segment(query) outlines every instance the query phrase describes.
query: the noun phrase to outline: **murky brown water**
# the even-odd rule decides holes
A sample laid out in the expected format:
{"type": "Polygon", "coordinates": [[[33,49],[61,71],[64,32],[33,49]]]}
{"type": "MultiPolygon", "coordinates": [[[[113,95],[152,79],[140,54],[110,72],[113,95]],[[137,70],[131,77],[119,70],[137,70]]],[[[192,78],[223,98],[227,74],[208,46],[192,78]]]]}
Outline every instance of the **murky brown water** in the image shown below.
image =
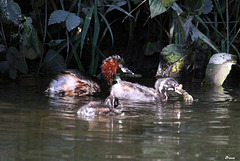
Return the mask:
{"type": "Polygon", "coordinates": [[[105,98],[97,97],[63,98],[48,98],[43,92],[46,86],[43,82],[36,82],[31,80],[24,81],[18,84],[14,83],[0,83],[0,161],[29,160],[57,160],[91,160],[158,160],[211,160],[240,159],[240,93],[240,86],[216,89],[203,89],[189,86],[186,90],[199,100],[191,104],[186,104],[182,102],[182,98],[176,95],[172,96],[169,101],[165,104],[156,105],[152,103],[132,103],[128,101],[121,101],[124,108],[123,116],[111,117],[81,118],[76,115],[78,108],[92,100],[102,100],[105,98]]]}

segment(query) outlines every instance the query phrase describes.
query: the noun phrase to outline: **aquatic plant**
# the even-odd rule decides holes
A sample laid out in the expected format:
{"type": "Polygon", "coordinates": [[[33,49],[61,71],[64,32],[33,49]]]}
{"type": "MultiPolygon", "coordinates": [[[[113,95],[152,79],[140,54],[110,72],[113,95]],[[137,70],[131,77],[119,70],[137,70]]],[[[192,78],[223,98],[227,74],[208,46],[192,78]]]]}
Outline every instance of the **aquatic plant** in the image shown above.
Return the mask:
{"type": "MultiPolygon", "coordinates": [[[[175,44],[188,46],[188,48],[195,48],[194,46],[200,47],[200,43],[204,49],[202,42],[208,45],[214,52],[209,52],[208,56],[210,59],[211,53],[215,53],[224,52],[236,54],[240,59],[240,54],[238,49],[236,46],[238,43],[238,36],[240,31],[239,26],[239,14],[233,14],[239,12],[240,3],[236,1],[232,1],[206,0],[196,0],[198,1],[185,0],[184,3],[178,2],[174,2],[171,6],[165,7],[161,0],[150,0],[149,2],[151,14],[152,19],[153,18],[166,12],[170,13],[172,17],[172,26],[170,27],[169,34],[170,44],[174,43],[175,44]],[[232,7],[230,11],[229,9],[230,5],[232,7]],[[221,19],[219,22],[219,18],[221,19]],[[232,28],[229,27],[232,26],[232,28]]],[[[194,57],[190,58],[194,62],[198,62],[194,58],[195,56],[193,50],[189,50],[194,57]]],[[[184,54],[181,56],[184,57],[184,54]]],[[[170,71],[170,69],[167,70],[170,71]]]]}
{"type": "Polygon", "coordinates": [[[0,47],[1,45],[0,52],[3,53],[1,57],[5,57],[0,59],[0,73],[8,73],[12,79],[17,79],[17,71],[21,72],[25,74],[28,73],[28,66],[26,62],[25,58],[34,59],[38,57],[42,57],[42,46],[39,41],[36,29],[33,26],[31,17],[27,17],[23,15],[20,7],[17,3],[12,0],[6,1],[8,0],[2,0],[0,3],[0,16],[1,16],[0,20],[1,32],[0,32],[2,37],[0,47]],[[10,33],[6,32],[8,29],[9,26],[11,29],[10,33]],[[16,43],[19,47],[17,49],[16,43]]]}
{"type": "MultiPolygon", "coordinates": [[[[183,1],[169,0],[115,0],[103,1],[92,0],[88,1],[74,0],[64,0],[54,1],[43,0],[18,1],[18,4],[13,0],[1,0],[0,11],[1,16],[0,23],[0,32],[1,36],[0,43],[0,72],[8,74],[13,79],[22,74],[30,73],[37,76],[40,72],[51,73],[57,73],[63,69],[67,68],[78,68],[95,75],[99,66],[98,62],[106,55],[118,52],[133,66],[146,68],[149,66],[156,67],[153,62],[155,59],[148,62],[145,58],[152,57],[157,54],[165,47],[170,44],[182,45],[189,48],[192,63],[196,63],[197,55],[193,51],[205,49],[208,50],[206,54],[209,59],[213,52],[225,52],[234,54],[240,56],[238,47],[239,43],[239,11],[240,5],[239,1],[201,0],[194,1],[188,0],[183,1]],[[10,48],[18,51],[20,58],[17,58],[12,61],[8,58],[10,48]],[[107,47],[108,51],[104,52],[107,47]]],[[[199,62],[198,66],[202,66],[199,62]]]]}

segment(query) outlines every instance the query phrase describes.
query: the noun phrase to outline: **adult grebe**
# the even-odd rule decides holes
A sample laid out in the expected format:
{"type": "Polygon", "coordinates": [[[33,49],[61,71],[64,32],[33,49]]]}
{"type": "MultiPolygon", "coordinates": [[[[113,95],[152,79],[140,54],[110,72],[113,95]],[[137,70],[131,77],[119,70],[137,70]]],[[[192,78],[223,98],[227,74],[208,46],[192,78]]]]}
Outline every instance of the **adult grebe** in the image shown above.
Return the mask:
{"type": "Polygon", "coordinates": [[[186,91],[182,89],[182,85],[179,85],[177,81],[173,78],[162,78],[158,79],[155,83],[155,90],[154,88],[150,88],[136,83],[133,83],[121,80],[120,78],[117,78],[117,83],[112,86],[110,94],[121,99],[126,99],[135,101],[139,101],[152,102],[150,101],[156,102],[167,101],[168,97],[168,93],[169,91],[173,91],[179,94],[183,94],[183,99],[187,102],[191,102],[193,101],[193,97],[186,92],[186,91]]]}
{"type": "Polygon", "coordinates": [[[86,117],[97,116],[113,116],[121,114],[122,109],[121,108],[117,108],[119,104],[119,99],[111,95],[106,98],[104,103],[100,102],[93,102],[93,101],[89,103],[88,104],[81,107],[80,108],[77,112],[78,115],[86,117]]]}
{"type": "Polygon", "coordinates": [[[124,67],[124,63],[123,59],[119,56],[118,55],[114,55],[109,57],[103,61],[101,68],[101,73],[105,79],[105,81],[99,81],[98,79],[91,75],[77,70],[67,70],[62,72],[50,83],[49,87],[45,92],[49,93],[51,95],[55,95],[55,94],[63,96],[76,96],[93,95],[100,92],[105,89],[110,85],[111,85],[114,79],[115,75],[119,72],[129,73],[134,74],[128,68],[124,67]]]}

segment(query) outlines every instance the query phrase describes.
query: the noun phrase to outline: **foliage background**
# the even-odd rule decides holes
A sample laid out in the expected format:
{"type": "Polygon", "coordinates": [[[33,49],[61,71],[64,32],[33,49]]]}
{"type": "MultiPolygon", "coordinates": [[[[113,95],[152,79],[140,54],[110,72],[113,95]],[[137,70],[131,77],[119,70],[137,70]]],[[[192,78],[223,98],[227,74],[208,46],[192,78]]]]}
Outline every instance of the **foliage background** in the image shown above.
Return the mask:
{"type": "MultiPolygon", "coordinates": [[[[102,60],[110,55],[117,54],[123,57],[130,69],[137,73],[155,75],[160,61],[166,69],[166,67],[177,70],[182,70],[191,77],[203,78],[206,65],[210,56],[217,52],[225,52],[240,56],[239,50],[240,44],[239,31],[239,20],[240,2],[232,0],[198,0],[194,1],[188,0],[93,0],[86,1],[82,0],[27,0],[23,1],[17,0],[1,0],[0,43],[0,69],[1,77],[15,79],[25,76],[37,76],[40,74],[55,74],[66,68],[77,68],[95,75],[99,72],[99,68],[102,60]]],[[[162,74],[168,74],[165,70],[162,74]]]]}

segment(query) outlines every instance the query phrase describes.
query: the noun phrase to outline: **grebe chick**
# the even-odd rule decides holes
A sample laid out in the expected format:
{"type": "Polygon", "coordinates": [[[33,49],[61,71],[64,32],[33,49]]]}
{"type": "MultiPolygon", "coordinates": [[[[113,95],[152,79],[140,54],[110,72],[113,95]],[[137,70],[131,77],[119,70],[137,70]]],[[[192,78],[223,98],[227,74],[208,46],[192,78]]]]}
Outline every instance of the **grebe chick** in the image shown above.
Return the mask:
{"type": "MultiPolygon", "coordinates": [[[[117,83],[112,86],[111,89],[111,95],[112,95],[119,98],[120,99],[126,99],[136,101],[153,102],[151,101],[156,102],[167,101],[168,99],[168,93],[169,91],[173,91],[179,94],[184,94],[182,93],[187,91],[182,89],[182,85],[179,85],[177,81],[173,78],[162,78],[158,79],[155,83],[155,90],[154,88],[150,88],[136,83],[133,83],[121,80],[120,78],[117,78],[117,83]]],[[[185,93],[184,97],[185,101],[189,102],[193,101],[193,100],[192,96],[187,93],[186,93],[185,93]],[[185,95],[187,94],[190,96],[185,95]]]]}
{"type": "Polygon", "coordinates": [[[87,74],[83,72],[75,70],[67,70],[62,72],[50,83],[49,88],[44,92],[46,92],[53,96],[56,94],[56,95],[67,96],[76,96],[93,95],[100,92],[105,89],[109,89],[107,87],[111,85],[114,80],[115,75],[120,72],[129,73],[134,74],[128,68],[124,67],[124,63],[123,59],[119,56],[118,55],[114,55],[109,57],[103,61],[101,68],[101,73],[103,76],[105,81],[100,81],[95,77],[89,74],[87,74]]]}
{"type": "Polygon", "coordinates": [[[121,108],[117,108],[119,104],[119,102],[118,98],[110,95],[106,98],[104,103],[100,102],[93,102],[93,101],[89,103],[88,104],[81,107],[80,108],[77,112],[77,114],[83,116],[87,117],[98,116],[113,116],[121,114],[122,109],[121,108]]]}

